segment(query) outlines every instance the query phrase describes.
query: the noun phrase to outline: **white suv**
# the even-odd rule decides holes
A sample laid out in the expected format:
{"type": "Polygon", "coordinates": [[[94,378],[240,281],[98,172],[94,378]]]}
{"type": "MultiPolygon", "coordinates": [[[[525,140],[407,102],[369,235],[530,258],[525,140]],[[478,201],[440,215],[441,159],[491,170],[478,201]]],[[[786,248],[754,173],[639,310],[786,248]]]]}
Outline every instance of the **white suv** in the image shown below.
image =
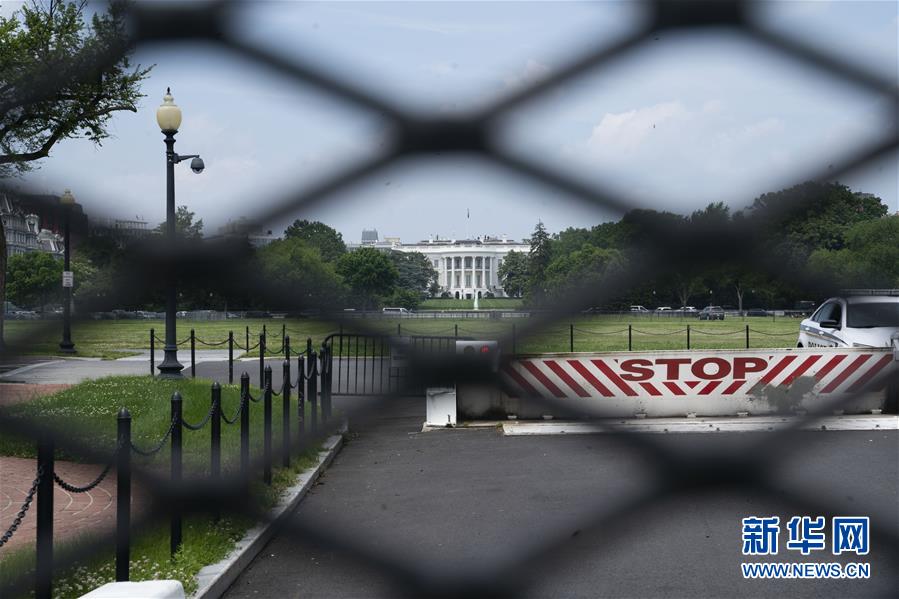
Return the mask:
{"type": "Polygon", "coordinates": [[[867,295],[829,298],[810,317],[801,322],[798,340],[798,347],[872,347],[876,348],[891,347],[899,337],[899,295],[867,295]]]}

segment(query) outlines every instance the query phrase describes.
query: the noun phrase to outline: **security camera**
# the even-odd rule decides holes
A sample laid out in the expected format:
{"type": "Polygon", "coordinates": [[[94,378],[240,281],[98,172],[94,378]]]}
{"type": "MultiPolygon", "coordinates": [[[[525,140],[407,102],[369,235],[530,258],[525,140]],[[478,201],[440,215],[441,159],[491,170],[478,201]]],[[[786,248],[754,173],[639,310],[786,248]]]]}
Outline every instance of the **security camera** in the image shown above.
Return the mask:
{"type": "Polygon", "coordinates": [[[200,157],[196,157],[191,160],[190,167],[193,172],[198,174],[203,172],[205,166],[203,161],[200,157]]]}

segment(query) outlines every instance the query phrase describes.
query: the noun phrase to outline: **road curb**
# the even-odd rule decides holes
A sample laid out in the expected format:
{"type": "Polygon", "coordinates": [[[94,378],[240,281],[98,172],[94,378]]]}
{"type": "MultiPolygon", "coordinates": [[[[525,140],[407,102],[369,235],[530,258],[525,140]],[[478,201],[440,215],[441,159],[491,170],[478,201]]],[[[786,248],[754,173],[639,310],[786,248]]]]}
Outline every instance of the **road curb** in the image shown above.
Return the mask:
{"type": "Polygon", "coordinates": [[[329,465],[343,446],[343,434],[348,429],[345,421],[337,434],[326,439],[322,445],[324,450],[319,455],[315,467],[300,474],[295,485],[286,490],[282,501],[270,511],[270,517],[267,524],[259,524],[248,531],[228,556],[219,562],[202,568],[198,574],[198,588],[190,599],[216,599],[222,596],[274,535],[281,522],[292,514],[315,482],[329,465]]]}

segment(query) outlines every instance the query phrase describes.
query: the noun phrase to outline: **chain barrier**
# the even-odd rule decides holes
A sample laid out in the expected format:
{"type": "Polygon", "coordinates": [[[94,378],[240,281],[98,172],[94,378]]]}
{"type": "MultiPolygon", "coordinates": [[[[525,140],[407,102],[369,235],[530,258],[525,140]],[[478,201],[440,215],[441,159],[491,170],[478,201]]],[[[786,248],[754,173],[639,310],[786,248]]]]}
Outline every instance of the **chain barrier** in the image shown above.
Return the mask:
{"type": "Polygon", "coordinates": [[[12,537],[17,530],[29,509],[43,475],[43,468],[38,468],[36,476],[21,508],[12,522],[9,528],[0,537],[0,547],[3,547],[12,537]]]}
{"type": "MultiPolygon", "coordinates": [[[[668,332],[650,332],[644,331],[637,329],[631,329],[635,333],[651,336],[666,336],[670,335],[683,334],[687,332],[687,329],[682,329],[674,331],[668,332]]],[[[691,328],[691,332],[693,331],[691,328]]],[[[627,331],[627,329],[624,330],[627,331]]]]}
{"type": "Polygon", "coordinates": [[[574,331],[588,334],[601,335],[618,335],[629,332],[627,328],[614,331],[604,332],[588,330],[575,327],[574,331]]]}
{"type": "Polygon", "coordinates": [[[750,332],[766,336],[785,336],[796,337],[797,333],[796,332],[778,333],[770,333],[749,328],[750,332]]]}
{"type": "MultiPolygon", "coordinates": [[[[736,331],[728,332],[719,332],[703,331],[695,328],[691,328],[691,334],[700,334],[714,336],[727,336],[740,335],[744,334],[745,330],[741,329],[736,331]]],[[[797,333],[792,333],[793,336],[797,333]]]]}
{"type": "Polygon", "coordinates": [[[229,419],[222,411],[221,413],[221,417],[224,422],[229,425],[236,424],[241,414],[247,405],[247,396],[242,397],[234,417],[229,419]]]}
{"type": "Polygon", "coordinates": [[[68,492],[77,494],[89,492],[98,486],[105,478],[109,472],[115,460],[118,450],[116,450],[109,462],[107,464],[98,476],[90,483],[79,487],[66,482],[55,471],[53,477],[56,484],[68,492]]]}
{"type": "Polygon", "coordinates": [[[188,422],[182,417],[181,420],[181,425],[190,430],[194,431],[198,431],[205,427],[205,426],[210,420],[213,415],[215,407],[214,405],[211,405],[209,410],[204,418],[200,423],[195,425],[188,422]]]}
{"type": "Polygon", "coordinates": [[[196,342],[203,345],[211,347],[220,346],[228,343],[228,338],[220,342],[207,342],[199,338],[195,338],[196,342]]]}
{"type": "Polygon", "coordinates": [[[172,433],[177,422],[174,418],[172,418],[168,429],[160,441],[150,450],[143,450],[137,447],[132,441],[130,445],[132,450],[139,455],[146,457],[153,456],[161,450],[172,433]]]}

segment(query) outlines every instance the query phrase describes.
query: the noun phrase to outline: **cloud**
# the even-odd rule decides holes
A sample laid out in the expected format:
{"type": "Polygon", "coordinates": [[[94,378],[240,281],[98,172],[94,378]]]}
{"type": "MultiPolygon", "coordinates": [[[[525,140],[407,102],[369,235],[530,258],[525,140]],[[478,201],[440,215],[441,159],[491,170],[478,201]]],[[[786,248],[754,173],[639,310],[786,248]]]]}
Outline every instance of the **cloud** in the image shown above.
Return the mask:
{"type": "Polygon", "coordinates": [[[504,86],[508,89],[518,89],[537,82],[546,77],[551,70],[549,66],[533,58],[529,58],[524,65],[518,72],[506,75],[503,78],[504,86]]]}
{"type": "Polygon", "coordinates": [[[592,131],[587,142],[587,147],[592,153],[607,154],[633,154],[654,134],[672,123],[683,122],[692,116],[680,102],[664,102],[652,106],[635,109],[619,113],[606,113],[592,131]]]}

